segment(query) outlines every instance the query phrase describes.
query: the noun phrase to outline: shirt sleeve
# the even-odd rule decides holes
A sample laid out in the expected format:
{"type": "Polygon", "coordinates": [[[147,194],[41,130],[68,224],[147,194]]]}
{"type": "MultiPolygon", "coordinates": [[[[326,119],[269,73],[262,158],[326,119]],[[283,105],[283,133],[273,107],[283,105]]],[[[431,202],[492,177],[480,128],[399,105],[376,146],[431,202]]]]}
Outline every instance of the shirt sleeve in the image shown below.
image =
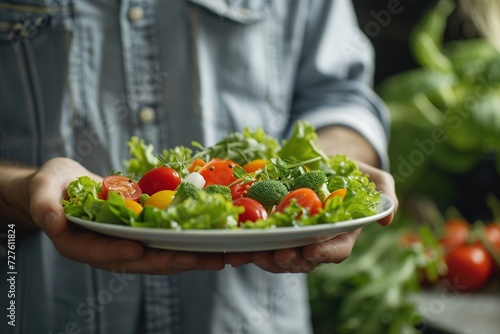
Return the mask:
{"type": "Polygon", "coordinates": [[[387,111],[383,103],[373,91],[372,84],[374,52],[370,42],[359,28],[352,3],[344,0],[310,1],[310,8],[301,57],[296,79],[292,108],[292,120],[305,119],[318,129],[334,125],[340,125],[348,127],[358,132],[369,141],[378,154],[382,163],[382,168],[387,169],[388,165],[387,149],[389,133],[389,121],[387,111]]]}

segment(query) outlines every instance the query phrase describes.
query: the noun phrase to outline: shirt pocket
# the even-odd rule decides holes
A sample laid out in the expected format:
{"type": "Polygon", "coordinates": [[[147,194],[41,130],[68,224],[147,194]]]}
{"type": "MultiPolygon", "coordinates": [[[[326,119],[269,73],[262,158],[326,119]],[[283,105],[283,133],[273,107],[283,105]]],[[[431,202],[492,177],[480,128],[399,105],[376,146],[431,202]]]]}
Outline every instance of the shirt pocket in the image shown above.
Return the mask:
{"type": "Polygon", "coordinates": [[[43,162],[41,158],[48,147],[63,146],[59,137],[60,113],[63,98],[62,93],[66,84],[68,44],[69,37],[64,26],[64,20],[71,15],[72,7],[65,0],[24,0],[13,2],[0,1],[0,81],[0,159],[23,162],[32,165],[38,165],[43,162]]]}
{"type": "Polygon", "coordinates": [[[244,24],[253,23],[261,20],[268,15],[270,4],[268,0],[188,0],[192,3],[201,6],[222,18],[226,18],[236,22],[244,24]]]}
{"type": "Polygon", "coordinates": [[[282,42],[285,32],[281,14],[287,1],[259,0],[189,0],[192,5],[190,11],[195,67],[198,72],[201,110],[207,130],[205,139],[209,143],[216,141],[227,131],[240,131],[246,127],[254,128],[261,127],[272,135],[280,136],[288,121],[285,91],[286,83],[283,82],[282,42]]]}

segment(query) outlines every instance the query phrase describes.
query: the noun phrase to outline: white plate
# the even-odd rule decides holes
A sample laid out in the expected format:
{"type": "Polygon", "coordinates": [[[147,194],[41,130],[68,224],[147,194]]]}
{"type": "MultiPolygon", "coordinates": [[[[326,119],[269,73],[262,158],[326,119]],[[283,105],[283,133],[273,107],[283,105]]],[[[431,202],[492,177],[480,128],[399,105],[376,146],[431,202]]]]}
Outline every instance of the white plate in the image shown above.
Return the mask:
{"type": "Polygon", "coordinates": [[[148,247],[184,251],[207,252],[242,252],[272,250],[298,247],[331,239],[342,233],[357,229],[383,218],[393,211],[394,203],[386,197],[381,194],[381,201],[377,210],[377,214],[367,217],[330,224],[323,224],[301,227],[286,227],[270,229],[216,230],[178,230],[155,228],[138,228],[120,225],[101,223],[85,220],[67,215],[67,219],[87,229],[115,237],[139,241],[148,247]]]}

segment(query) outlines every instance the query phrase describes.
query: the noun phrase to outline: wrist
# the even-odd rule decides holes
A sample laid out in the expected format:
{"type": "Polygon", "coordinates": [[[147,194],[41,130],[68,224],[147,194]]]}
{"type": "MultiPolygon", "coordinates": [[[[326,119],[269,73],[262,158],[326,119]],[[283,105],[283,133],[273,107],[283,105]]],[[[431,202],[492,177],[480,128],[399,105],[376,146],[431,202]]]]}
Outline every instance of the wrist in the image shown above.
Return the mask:
{"type": "Polygon", "coordinates": [[[0,220],[3,222],[14,223],[22,229],[25,230],[33,230],[37,229],[30,216],[30,206],[29,185],[31,180],[36,172],[35,168],[27,168],[11,165],[0,165],[0,220]]]}
{"type": "Polygon", "coordinates": [[[374,148],[366,138],[356,131],[350,128],[343,126],[331,126],[318,130],[318,144],[328,155],[345,154],[351,158],[368,164],[380,168],[381,163],[380,158],[374,148]]]}

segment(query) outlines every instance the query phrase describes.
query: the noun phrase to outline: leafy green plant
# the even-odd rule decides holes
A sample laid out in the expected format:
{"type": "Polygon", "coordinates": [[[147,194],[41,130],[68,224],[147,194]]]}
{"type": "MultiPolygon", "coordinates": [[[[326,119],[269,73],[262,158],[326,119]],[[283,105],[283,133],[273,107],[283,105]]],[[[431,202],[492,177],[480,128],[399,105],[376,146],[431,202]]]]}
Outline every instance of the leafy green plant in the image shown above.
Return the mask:
{"type": "Polygon", "coordinates": [[[339,266],[322,266],[308,276],[313,323],[317,334],[337,333],[342,334],[419,333],[418,327],[422,320],[411,299],[411,295],[420,289],[421,273],[425,272],[428,277],[437,277],[438,258],[428,257],[437,247],[437,240],[427,227],[423,227],[420,232],[395,225],[384,228],[373,224],[365,227],[357,241],[351,256],[339,266]],[[423,242],[413,243],[404,242],[403,238],[410,233],[423,242]]]}
{"type": "Polygon", "coordinates": [[[497,168],[500,173],[500,89],[500,52],[486,39],[471,39],[442,43],[448,17],[455,7],[455,0],[440,0],[433,9],[428,12],[412,32],[410,43],[413,54],[420,67],[389,77],[377,87],[377,91],[387,104],[392,116],[392,141],[390,147],[391,169],[396,181],[399,194],[404,198],[407,193],[417,193],[441,199],[443,204],[453,196],[455,186],[450,177],[467,174],[486,157],[496,157],[497,168]]]}

